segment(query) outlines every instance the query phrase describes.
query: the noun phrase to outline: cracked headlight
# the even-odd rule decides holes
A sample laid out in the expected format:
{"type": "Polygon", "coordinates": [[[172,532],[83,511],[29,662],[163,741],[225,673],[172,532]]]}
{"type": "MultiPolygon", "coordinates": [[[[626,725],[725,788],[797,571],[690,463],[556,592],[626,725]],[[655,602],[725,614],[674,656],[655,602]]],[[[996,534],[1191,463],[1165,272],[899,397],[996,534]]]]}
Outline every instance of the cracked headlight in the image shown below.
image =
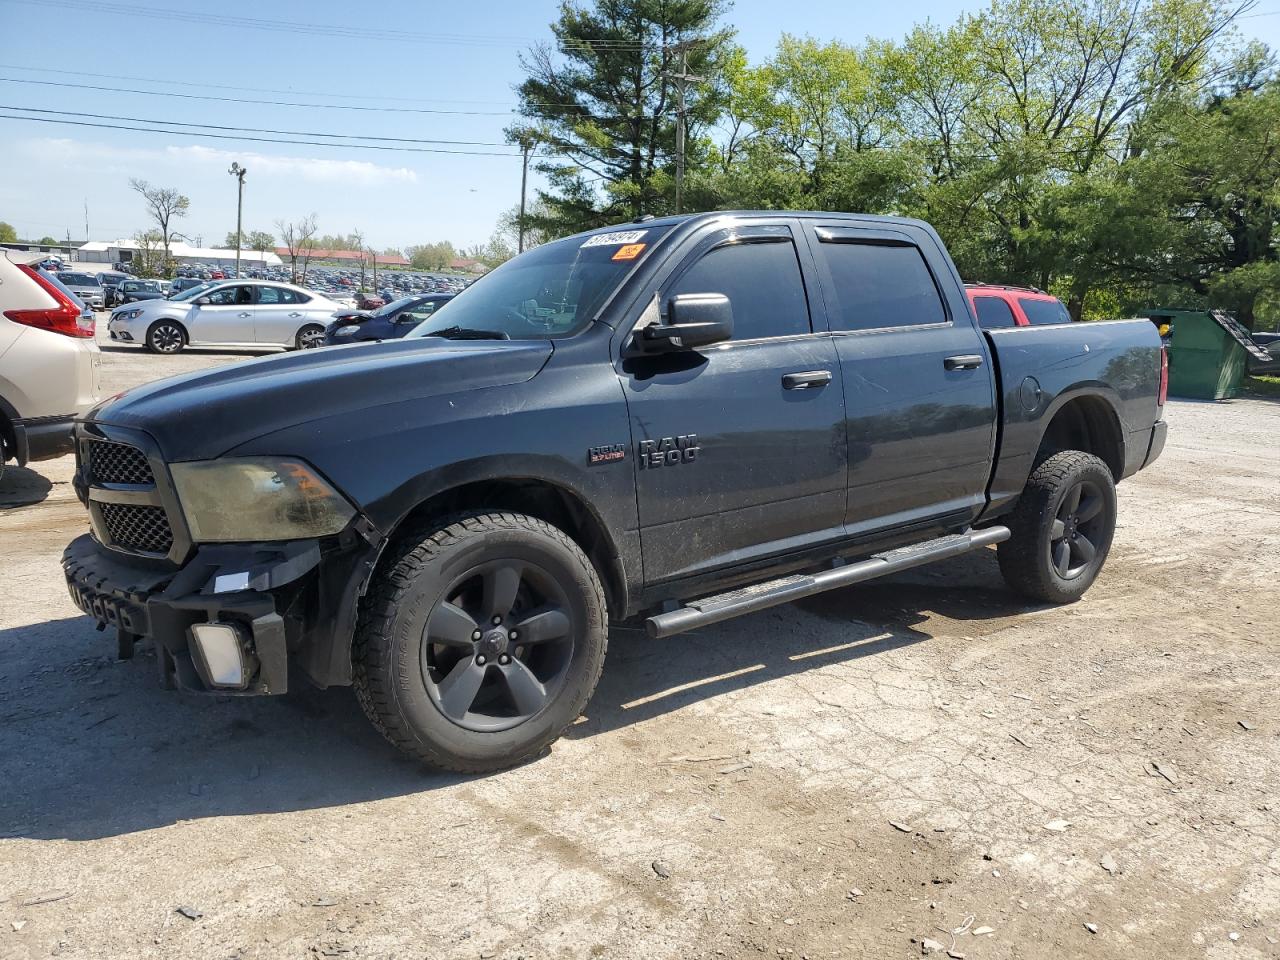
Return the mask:
{"type": "Polygon", "coordinates": [[[229,458],[224,459],[171,464],[172,477],[193,539],[197,542],[264,541],[311,538],[339,533],[355,515],[355,508],[313,468],[300,460],[265,458],[229,458]]]}

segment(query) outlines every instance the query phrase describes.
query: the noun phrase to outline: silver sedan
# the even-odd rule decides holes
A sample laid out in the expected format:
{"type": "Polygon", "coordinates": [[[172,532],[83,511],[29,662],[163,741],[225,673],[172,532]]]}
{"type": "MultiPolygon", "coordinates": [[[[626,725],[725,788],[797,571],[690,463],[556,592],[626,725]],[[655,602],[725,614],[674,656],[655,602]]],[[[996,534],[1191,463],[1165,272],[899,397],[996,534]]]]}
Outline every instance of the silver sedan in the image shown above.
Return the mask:
{"type": "Polygon", "coordinates": [[[249,280],[225,280],[203,284],[166,299],[127,304],[114,309],[108,322],[108,333],[112,341],[141,344],[153,352],[173,354],[188,346],[267,346],[294,349],[314,348],[323,344],[325,327],[340,306],[322,295],[290,284],[249,280]]]}

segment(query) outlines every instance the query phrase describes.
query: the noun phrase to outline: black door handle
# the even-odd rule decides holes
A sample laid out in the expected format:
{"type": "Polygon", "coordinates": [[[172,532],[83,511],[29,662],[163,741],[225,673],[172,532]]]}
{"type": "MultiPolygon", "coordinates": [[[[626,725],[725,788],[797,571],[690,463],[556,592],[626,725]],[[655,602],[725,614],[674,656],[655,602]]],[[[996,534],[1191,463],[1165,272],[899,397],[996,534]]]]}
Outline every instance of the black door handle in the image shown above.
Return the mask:
{"type": "Polygon", "coordinates": [[[831,382],[832,376],[830,370],[816,370],[784,374],[782,378],[782,385],[786,390],[806,389],[823,386],[831,382]]]}
{"type": "Polygon", "coordinates": [[[947,357],[944,361],[944,367],[948,370],[956,370],[975,369],[981,366],[984,358],[980,355],[960,355],[958,356],[947,357]]]}

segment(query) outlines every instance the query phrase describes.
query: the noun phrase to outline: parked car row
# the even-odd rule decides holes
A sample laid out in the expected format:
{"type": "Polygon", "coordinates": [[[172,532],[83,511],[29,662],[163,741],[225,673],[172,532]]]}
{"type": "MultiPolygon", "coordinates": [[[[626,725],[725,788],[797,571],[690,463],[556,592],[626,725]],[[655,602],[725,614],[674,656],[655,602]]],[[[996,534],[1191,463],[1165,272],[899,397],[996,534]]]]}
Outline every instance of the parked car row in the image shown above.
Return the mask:
{"type": "Polygon", "coordinates": [[[445,292],[401,298],[385,305],[378,299],[373,310],[360,310],[314,290],[287,283],[258,280],[204,281],[163,298],[153,291],[135,292],[130,285],[141,281],[123,281],[120,286],[120,304],[112,311],[106,327],[111,341],[138,344],[155,353],[173,354],[189,346],[265,346],[295,349],[399,338],[433,315],[455,295],[445,292]]]}

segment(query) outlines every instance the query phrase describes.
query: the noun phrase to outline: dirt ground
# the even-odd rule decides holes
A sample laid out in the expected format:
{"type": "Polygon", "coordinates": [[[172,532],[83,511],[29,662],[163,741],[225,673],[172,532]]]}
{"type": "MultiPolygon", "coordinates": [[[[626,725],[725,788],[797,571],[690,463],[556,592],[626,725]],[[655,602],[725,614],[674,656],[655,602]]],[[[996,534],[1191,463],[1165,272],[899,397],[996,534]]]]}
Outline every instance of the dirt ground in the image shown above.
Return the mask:
{"type": "MultiPolygon", "coordinates": [[[[1276,698],[1280,544],[1280,403],[1243,400],[1223,404],[1170,403],[1171,438],[1162,461],[1121,486],[1121,527],[1103,577],[1084,601],[1066,608],[1028,607],[1003,589],[992,551],[661,641],[616,629],[601,685],[585,716],[546,756],[518,770],[476,779],[430,773],[399,757],[365,722],[349,689],[301,690],[272,699],[190,698],[160,690],[149,650],[126,663],[68,600],[57,560],[65,543],[86,528],[65,459],[10,473],[0,494],[0,780],[0,958],[583,958],[909,958],[933,947],[971,958],[1280,957],[1280,706],[1276,698]]],[[[209,354],[159,358],[119,350],[103,355],[107,389],[237,356],[209,354]]]]}

